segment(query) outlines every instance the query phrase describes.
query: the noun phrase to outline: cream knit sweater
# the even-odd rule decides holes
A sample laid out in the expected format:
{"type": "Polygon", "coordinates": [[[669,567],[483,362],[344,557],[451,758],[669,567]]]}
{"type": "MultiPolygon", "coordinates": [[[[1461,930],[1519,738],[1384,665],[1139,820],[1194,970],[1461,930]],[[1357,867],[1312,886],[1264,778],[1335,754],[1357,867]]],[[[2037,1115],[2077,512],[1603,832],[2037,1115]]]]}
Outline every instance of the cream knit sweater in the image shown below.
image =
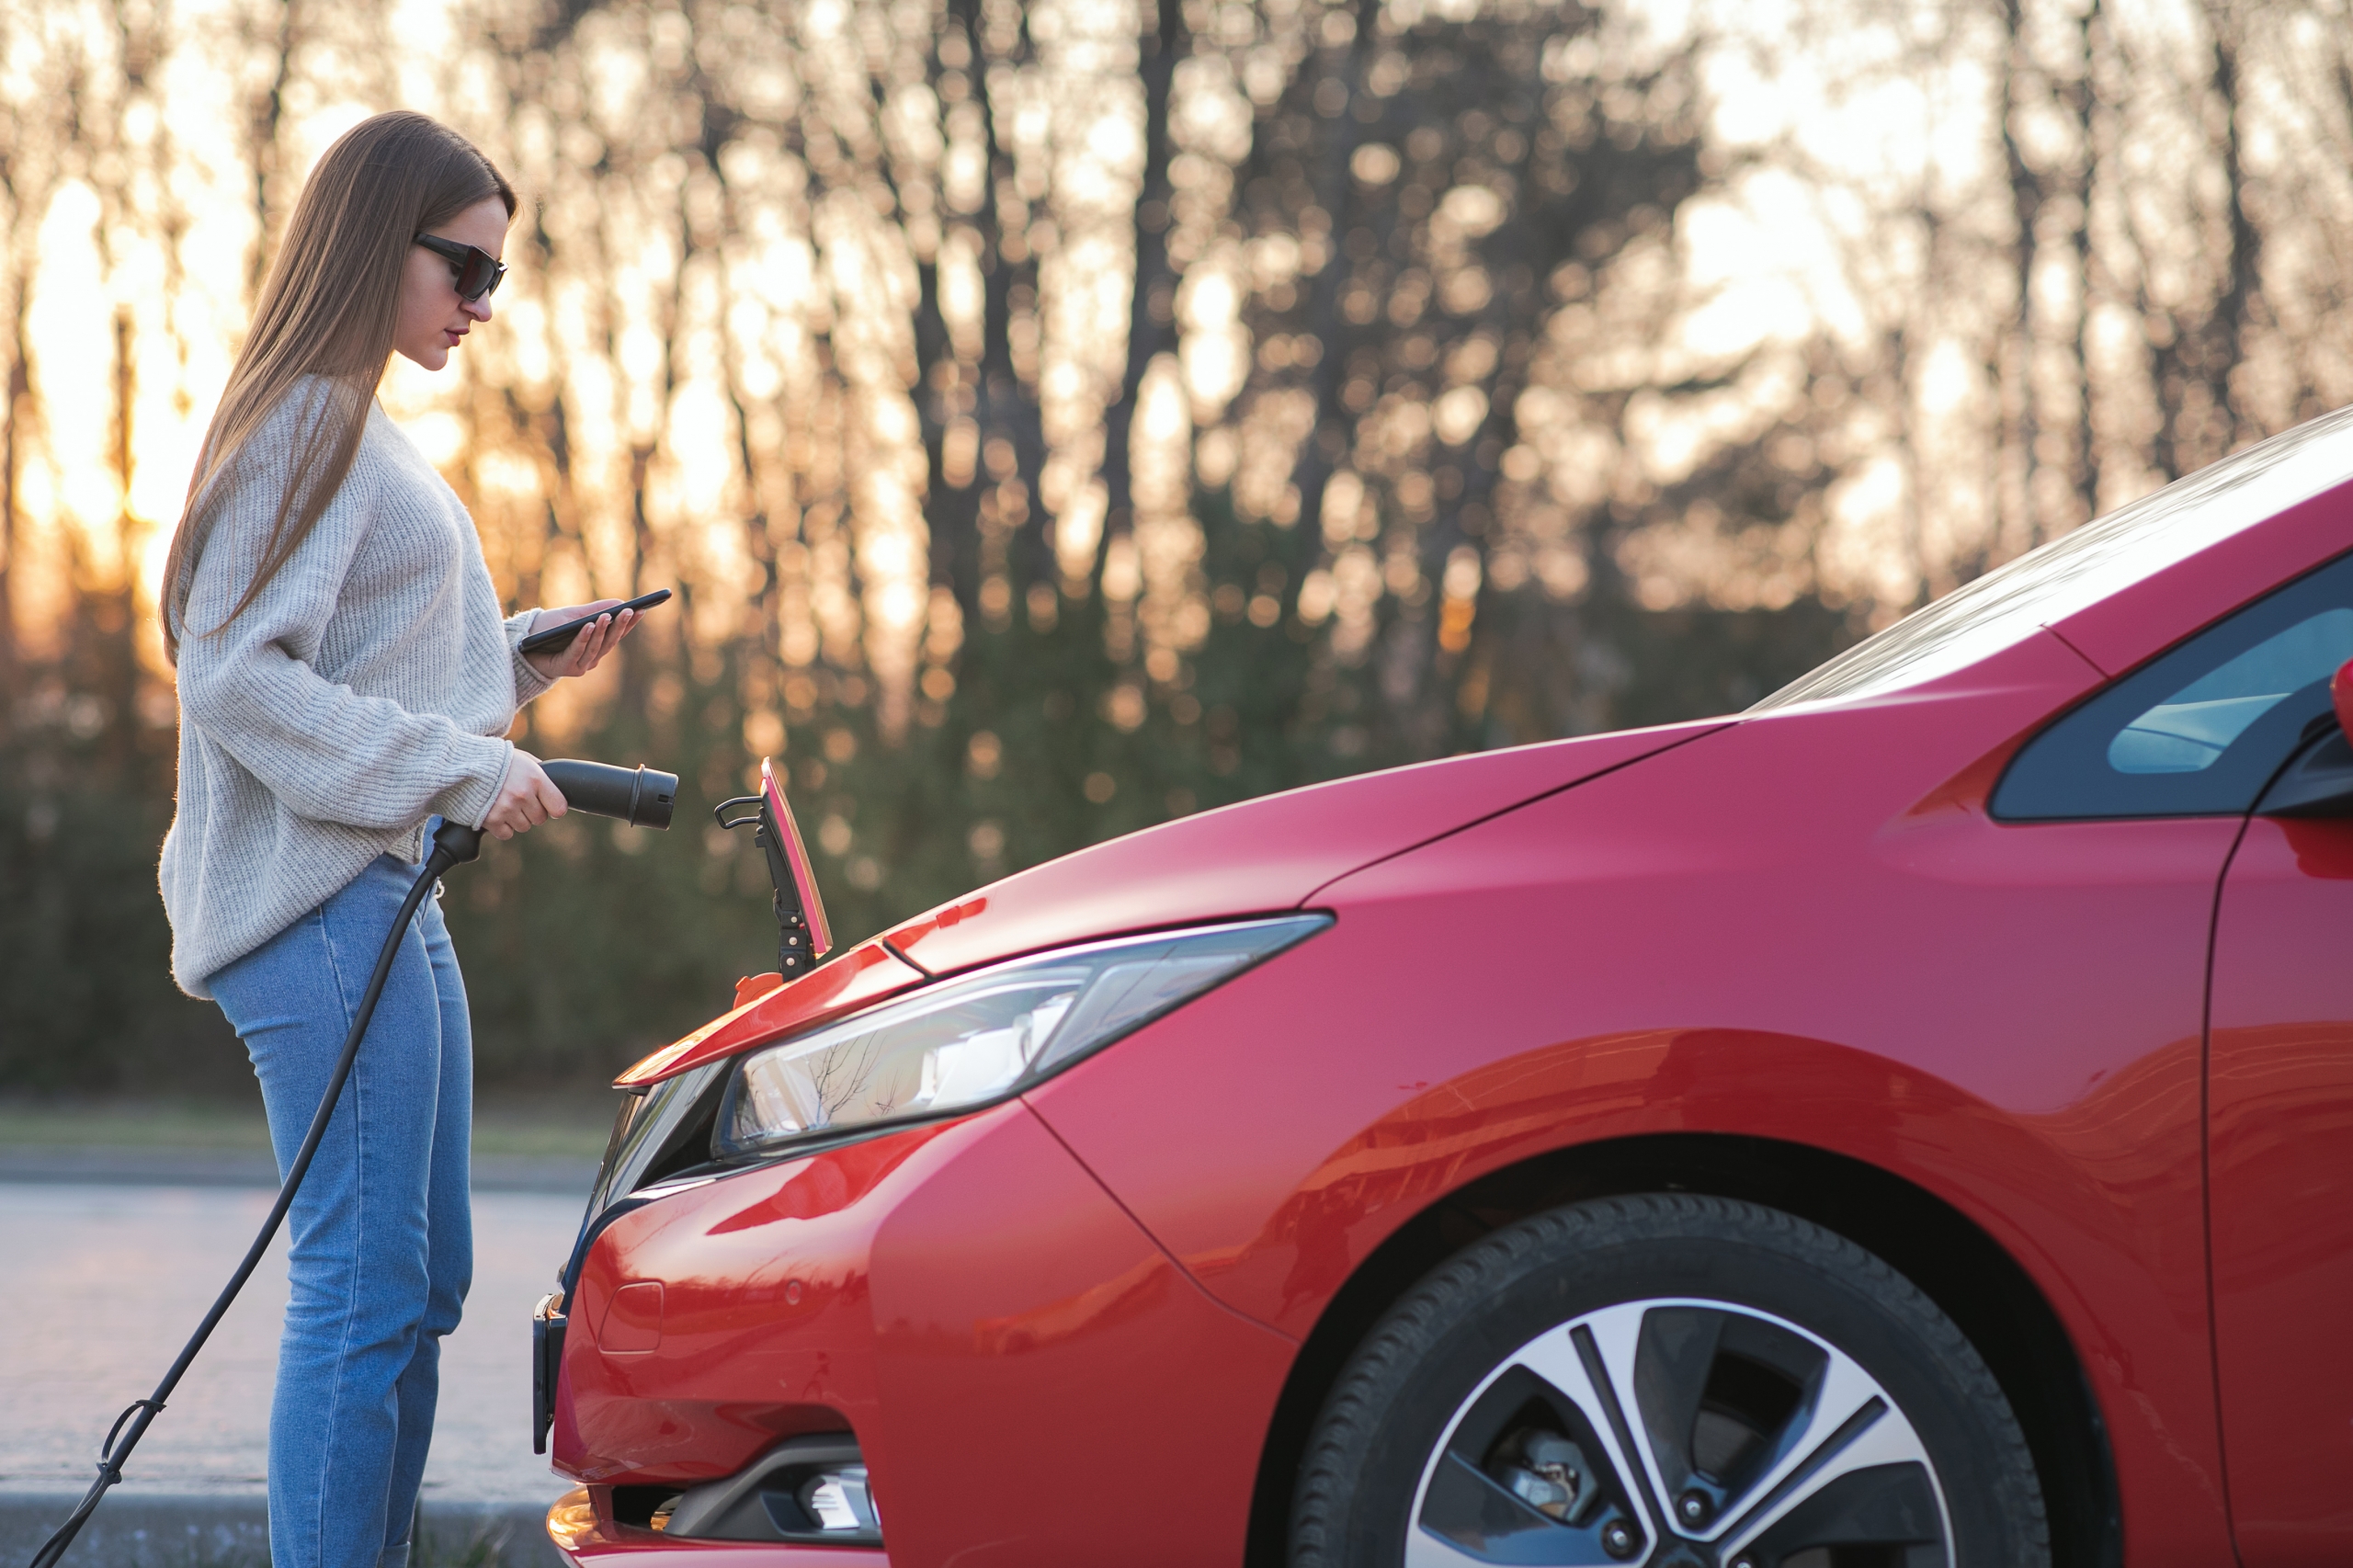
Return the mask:
{"type": "Polygon", "coordinates": [[[206,998],[208,978],[324,903],[381,854],[420,859],[422,823],[433,813],[479,827],[494,802],[515,749],[504,737],[520,704],[551,686],[515,651],[537,612],[504,619],[469,513],[416,448],[374,403],[352,469],[313,532],[251,605],[231,621],[227,614],[253,580],[306,422],[325,406],[326,384],[312,379],[300,385],[244,449],[190,577],[176,671],[181,720],[176,817],[161,851],[160,887],[173,931],[172,974],[185,992],[206,998]]]}

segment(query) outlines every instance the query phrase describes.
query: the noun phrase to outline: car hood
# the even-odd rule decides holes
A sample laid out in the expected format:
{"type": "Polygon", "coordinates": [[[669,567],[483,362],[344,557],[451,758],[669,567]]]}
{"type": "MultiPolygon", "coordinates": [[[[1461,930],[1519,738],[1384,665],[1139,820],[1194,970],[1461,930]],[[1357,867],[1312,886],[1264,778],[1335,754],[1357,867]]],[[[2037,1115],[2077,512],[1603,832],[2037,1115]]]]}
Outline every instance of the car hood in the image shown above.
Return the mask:
{"type": "Polygon", "coordinates": [[[1511,808],[1722,727],[1731,721],[1714,720],[1478,753],[1310,786],[1182,818],[1077,851],[1015,875],[888,931],[890,945],[927,971],[945,972],[1079,940],[1296,908],[1333,880],[1511,808]]]}
{"type": "Polygon", "coordinates": [[[633,1066],[616,1082],[626,1087],[658,1081],[864,1006],[930,977],[1068,943],[1297,908],[1335,880],[1503,812],[1728,725],[1721,719],[1478,753],[1310,786],[1178,819],[1063,856],[940,906],[833,958],[800,981],[766,991],[633,1066]]]}

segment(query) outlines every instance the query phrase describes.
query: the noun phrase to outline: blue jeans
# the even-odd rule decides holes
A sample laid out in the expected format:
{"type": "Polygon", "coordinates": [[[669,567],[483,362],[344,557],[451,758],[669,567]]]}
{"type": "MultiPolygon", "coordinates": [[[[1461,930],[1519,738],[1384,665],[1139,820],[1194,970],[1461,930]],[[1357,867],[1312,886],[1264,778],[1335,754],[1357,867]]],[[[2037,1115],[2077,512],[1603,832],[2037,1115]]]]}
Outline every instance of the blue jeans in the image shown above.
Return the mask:
{"type": "MultiPolygon", "coordinates": [[[[404,934],[378,1007],[315,1159],[290,1209],[290,1290],[270,1425],[268,1486],[271,1568],[397,1568],[404,1562],[438,1403],[438,1341],[457,1325],[472,1270],[469,1177],[472,1073],[470,1024],[461,977],[438,903],[428,896],[404,934]]],[[[419,868],[382,855],[326,903],[209,979],[217,1002],[246,1046],[259,1081],[281,1178],[300,1150],[393,918],[419,868]]]]}

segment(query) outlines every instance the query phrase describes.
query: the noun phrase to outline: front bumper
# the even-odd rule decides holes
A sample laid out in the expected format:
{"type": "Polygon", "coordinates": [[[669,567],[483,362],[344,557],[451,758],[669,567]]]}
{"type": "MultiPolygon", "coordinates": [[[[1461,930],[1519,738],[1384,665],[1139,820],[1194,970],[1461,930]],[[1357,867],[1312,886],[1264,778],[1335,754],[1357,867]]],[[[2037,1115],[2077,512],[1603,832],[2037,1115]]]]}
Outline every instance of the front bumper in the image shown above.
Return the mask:
{"type": "Polygon", "coordinates": [[[554,1463],[589,1494],[551,1534],[576,1561],[621,1550],[691,1551],[703,1568],[709,1552],[757,1552],[765,1562],[882,1562],[878,1548],[693,1542],[618,1521],[650,1517],[656,1497],[736,1474],[789,1438],[826,1432],[853,1433],[869,1468],[891,1561],[905,1564],[1100,1564],[1110,1541],[1123,1563],[1239,1562],[1260,1449],[1296,1344],[1213,1302],[1139,1227],[1018,1099],[958,1120],[911,1128],[678,1189],[609,1220],[585,1250],[569,1301],[553,1411],[554,1463]],[[1145,1508],[1143,1495],[1183,1498],[1183,1506],[1145,1508]],[[1051,1503],[1041,1501],[1038,1477],[1054,1476],[1051,1503]]]}

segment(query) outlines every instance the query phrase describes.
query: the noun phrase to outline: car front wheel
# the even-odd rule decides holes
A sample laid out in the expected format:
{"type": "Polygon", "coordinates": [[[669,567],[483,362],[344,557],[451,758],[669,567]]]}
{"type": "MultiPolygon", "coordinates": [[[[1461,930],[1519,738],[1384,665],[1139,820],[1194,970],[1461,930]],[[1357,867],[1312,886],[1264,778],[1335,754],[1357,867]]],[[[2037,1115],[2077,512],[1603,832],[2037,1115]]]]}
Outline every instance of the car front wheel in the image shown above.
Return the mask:
{"type": "Polygon", "coordinates": [[[1290,1538],[1294,1568],[1469,1568],[1472,1563],[1647,1565],[1656,1568],[2036,1568],[2050,1562],[2042,1497],[2026,1442],[1996,1380],[1954,1324],[1910,1282],[1856,1244],[1790,1214],[1737,1200],[1646,1194],[1580,1203],[1513,1223],[1457,1255],[1396,1304],[1353,1356],[1318,1416],[1293,1502],[1290,1538]]]}

